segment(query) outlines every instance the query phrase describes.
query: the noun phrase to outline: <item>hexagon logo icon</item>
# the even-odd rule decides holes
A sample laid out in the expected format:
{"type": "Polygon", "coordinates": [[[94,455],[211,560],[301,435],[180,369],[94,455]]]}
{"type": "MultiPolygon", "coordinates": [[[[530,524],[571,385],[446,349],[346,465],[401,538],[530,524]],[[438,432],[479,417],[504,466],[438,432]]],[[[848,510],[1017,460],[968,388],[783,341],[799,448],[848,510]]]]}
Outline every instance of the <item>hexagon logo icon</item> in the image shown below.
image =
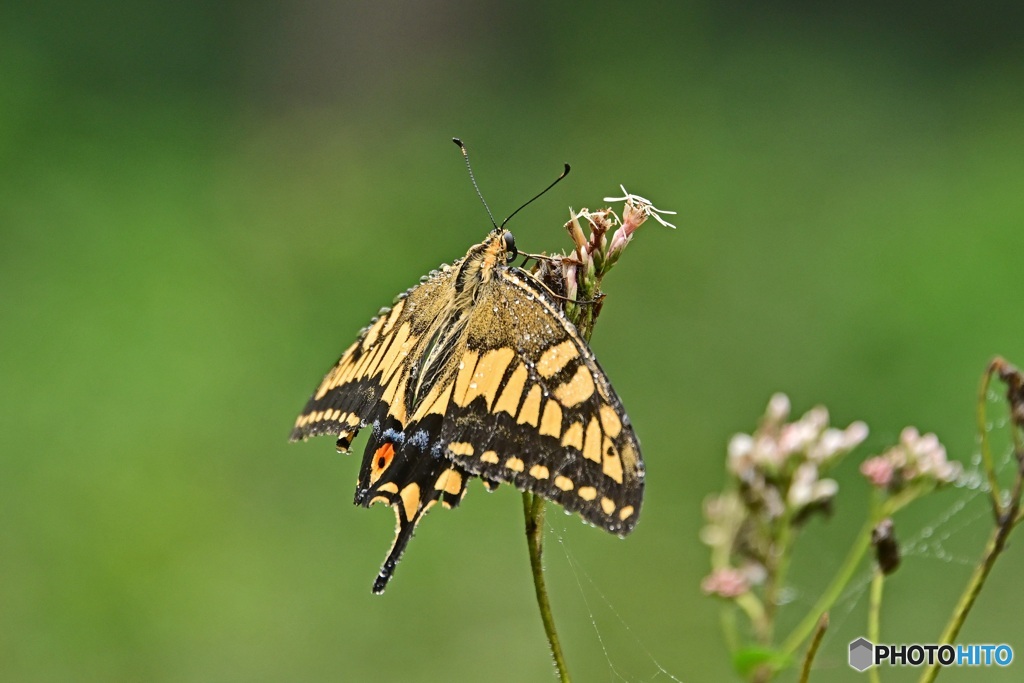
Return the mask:
{"type": "Polygon", "coordinates": [[[849,665],[858,671],[862,672],[873,665],[873,644],[862,636],[849,644],[849,665]]]}

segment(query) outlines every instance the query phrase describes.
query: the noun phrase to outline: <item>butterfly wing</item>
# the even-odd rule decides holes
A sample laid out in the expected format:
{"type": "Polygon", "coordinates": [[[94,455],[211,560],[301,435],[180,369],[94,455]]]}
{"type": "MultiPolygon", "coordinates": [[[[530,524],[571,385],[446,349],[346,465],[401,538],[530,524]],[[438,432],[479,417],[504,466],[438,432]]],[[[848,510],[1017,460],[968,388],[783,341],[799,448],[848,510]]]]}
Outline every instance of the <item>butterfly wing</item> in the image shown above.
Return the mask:
{"type": "Polygon", "coordinates": [[[435,414],[408,424],[407,401],[410,390],[448,309],[456,264],[432,273],[425,282],[400,295],[392,309],[381,311],[328,372],[295,423],[291,436],[293,441],[326,434],[339,435],[338,448],[345,452],[361,428],[369,426],[373,429],[364,454],[354,501],[365,508],[380,501],[396,509],[396,537],[372,589],[376,593],[382,593],[417,525],[427,511],[439,501],[448,508],[457,505],[463,497],[470,474],[446,458],[431,457],[431,449],[439,454],[438,441],[442,417],[435,414]]]}
{"type": "Polygon", "coordinates": [[[437,436],[440,426],[439,416],[405,427],[390,415],[383,423],[376,422],[368,443],[356,491],[355,503],[367,507],[376,502],[384,502],[396,510],[396,532],[392,546],[373,585],[373,593],[383,593],[420,519],[439,501],[448,508],[458,505],[465,493],[470,476],[465,469],[445,458],[433,456],[430,450],[436,450],[437,436]]]}
{"type": "Polygon", "coordinates": [[[531,275],[519,269],[500,267],[488,284],[481,286],[476,303],[453,359],[451,392],[440,437],[449,457],[468,472],[490,480],[503,481],[551,500],[614,534],[625,535],[633,529],[639,516],[644,486],[644,469],[639,443],[621,402],[588,346],[543,288],[531,275]]]}
{"type": "Polygon", "coordinates": [[[424,282],[399,296],[391,309],[382,309],[326,375],[296,421],[291,434],[291,441],[303,440],[320,435],[340,435],[339,449],[347,451],[348,445],[361,428],[391,414],[404,422],[405,416],[404,397],[410,378],[417,366],[408,359],[420,357],[428,344],[432,329],[446,305],[454,274],[452,267],[445,267],[440,271],[436,271],[424,282]]]}

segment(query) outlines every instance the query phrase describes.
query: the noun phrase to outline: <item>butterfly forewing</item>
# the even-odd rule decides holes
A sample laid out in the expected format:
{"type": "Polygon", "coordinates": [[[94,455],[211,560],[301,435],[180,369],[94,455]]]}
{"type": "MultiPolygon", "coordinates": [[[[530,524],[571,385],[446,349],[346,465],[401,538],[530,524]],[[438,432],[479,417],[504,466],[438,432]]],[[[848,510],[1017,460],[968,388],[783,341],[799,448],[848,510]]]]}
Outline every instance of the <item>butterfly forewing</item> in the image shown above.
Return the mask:
{"type": "Polygon", "coordinates": [[[611,385],[584,341],[533,277],[521,270],[500,268],[491,282],[482,286],[476,306],[487,313],[471,317],[458,357],[459,362],[441,436],[450,457],[472,473],[538,493],[613,533],[628,534],[638,519],[643,491],[643,468],[636,436],[611,385]]]}
{"type": "Polygon", "coordinates": [[[444,309],[446,293],[452,288],[453,268],[446,265],[442,270],[434,272],[427,281],[400,295],[391,309],[382,309],[327,374],[296,421],[291,437],[293,441],[320,435],[345,435],[350,441],[362,426],[372,423],[374,416],[392,413],[398,416],[405,414],[402,399],[412,373],[418,369],[417,361],[438,317],[444,309]]]}

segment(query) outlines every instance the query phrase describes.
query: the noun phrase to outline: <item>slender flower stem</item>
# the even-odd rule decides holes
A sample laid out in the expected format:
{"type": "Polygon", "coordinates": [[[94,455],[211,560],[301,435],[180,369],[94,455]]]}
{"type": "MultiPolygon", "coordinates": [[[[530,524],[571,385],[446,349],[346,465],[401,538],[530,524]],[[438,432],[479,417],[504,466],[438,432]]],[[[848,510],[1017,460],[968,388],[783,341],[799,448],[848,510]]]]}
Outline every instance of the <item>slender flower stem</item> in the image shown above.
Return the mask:
{"type": "MultiPolygon", "coordinates": [[[[987,544],[984,560],[975,570],[967,586],[958,603],[951,620],[939,640],[939,644],[951,644],[958,634],[966,618],[978,596],[993,566],[1001,551],[1005,536],[1004,529],[1009,530],[1010,525],[995,528],[987,544]]],[[[939,664],[934,664],[924,672],[919,683],[929,683],[935,679],[940,669],[939,664]]]]}
{"type": "MultiPolygon", "coordinates": [[[[543,526],[546,500],[525,490],[522,494],[527,541],[536,596],[553,660],[561,683],[569,683],[570,679],[552,613],[545,580],[542,560],[543,546],[543,526]]],[[[591,306],[574,306],[566,315],[589,343],[596,317],[591,306]]],[[[593,279],[593,273],[587,273],[580,280],[580,294],[587,300],[596,289],[593,279]]]]}
{"type": "Polygon", "coordinates": [[[767,644],[770,640],[770,623],[763,603],[750,591],[736,597],[735,601],[738,607],[742,609],[747,615],[757,634],[767,644]]]}
{"type": "MultiPolygon", "coordinates": [[[[545,508],[545,500],[540,496],[524,491],[522,495],[527,540],[536,595],[549,645],[561,683],[568,683],[570,679],[555,625],[546,587],[542,560],[543,544],[543,524],[545,508]]],[[[586,341],[590,340],[597,315],[592,306],[575,306],[567,311],[567,315],[586,341]]],[[[599,280],[594,281],[594,272],[589,272],[579,279],[580,291],[578,295],[588,300],[598,289],[599,280]]]]}
{"type": "Polygon", "coordinates": [[[527,541],[536,595],[548,641],[559,679],[563,683],[569,683],[570,679],[555,626],[545,582],[542,558],[543,548],[543,527],[545,502],[542,497],[523,491],[523,504],[527,541]]]}
{"type": "Polygon", "coordinates": [[[829,616],[827,612],[822,614],[817,623],[814,635],[803,662],[799,683],[808,683],[813,662],[825,633],[829,625],[829,616]]]}
{"type": "Polygon", "coordinates": [[[786,656],[791,656],[812,631],[819,616],[829,610],[853,577],[861,561],[871,544],[872,532],[880,519],[890,516],[913,500],[916,494],[912,491],[908,490],[876,506],[873,513],[858,535],[843,564],[834,577],[831,583],[816,603],[781,646],[781,652],[786,656]]]}
{"type": "Polygon", "coordinates": [[[720,618],[725,640],[730,654],[734,656],[741,646],[737,622],[737,614],[736,610],[728,609],[720,610],[720,618]]]}
{"type": "MultiPolygon", "coordinates": [[[[542,560],[545,501],[541,496],[524,491],[522,495],[527,540],[536,595],[550,649],[561,683],[569,683],[570,679],[557,632],[547,592],[542,560]]],[[[570,320],[579,327],[584,307],[576,307],[574,315],[570,315],[570,320]]],[[[589,342],[596,316],[587,317],[589,326],[582,335],[589,342]]]]}
{"type": "MultiPolygon", "coordinates": [[[[871,583],[869,605],[867,633],[868,640],[874,643],[880,642],[880,615],[885,577],[884,573],[880,567],[876,569],[871,583]]],[[[880,678],[877,667],[872,667],[869,671],[870,683],[880,683],[880,678]]]]}

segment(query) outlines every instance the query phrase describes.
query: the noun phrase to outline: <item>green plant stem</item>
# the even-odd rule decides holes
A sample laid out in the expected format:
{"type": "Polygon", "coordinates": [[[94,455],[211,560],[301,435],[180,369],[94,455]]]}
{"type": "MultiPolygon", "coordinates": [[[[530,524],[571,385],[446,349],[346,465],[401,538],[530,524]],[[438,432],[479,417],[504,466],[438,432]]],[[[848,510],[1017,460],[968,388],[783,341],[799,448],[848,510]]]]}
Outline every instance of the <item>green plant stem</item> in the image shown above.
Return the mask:
{"type": "Polygon", "coordinates": [[[841,594],[843,590],[852,578],[870,545],[871,534],[876,522],[870,520],[859,533],[842,565],[830,584],[812,608],[782,644],[780,651],[784,657],[791,657],[804,641],[814,630],[822,614],[829,610],[841,594]]]}
{"type": "MultiPolygon", "coordinates": [[[[877,567],[871,583],[868,615],[867,638],[874,643],[880,642],[880,615],[885,577],[882,569],[877,567]]],[[[872,667],[869,671],[870,683],[880,683],[880,676],[877,667],[872,667]]]]}
{"type": "Polygon", "coordinates": [[[766,644],[770,642],[770,627],[768,618],[763,603],[752,592],[748,592],[734,598],[736,603],[746,614],[748,618],[753,625],[757,634],[766,644]]]}
{"type": "MultiPolygon", "coordinates": [[[[954,611],[953,616],[939,640],[939,644],[951,644],[958,634],[966,618],[978,596],[999,554],[1000,539],[1002,527],[994,529],[989,540],[983,560],[975,570],[954,611]]],[[[920,683],[929,683],[935,679],[941,667],[936,664],[927,669],[920,679],[920,683]]]]}
{"type": "Polygon", "coordinates": [[[825,633],[829,625],[829,616],[827,612],[822,614],[816,625],[814,635],[803,662],[799,683],[808,683],[813,662],[825,633]]]}
{"type": "Polygon", "coordinates": [[[568,683],[570,679],[555,626],[545,582],[542,558],[543,550],[543,527],[545,502],[542,497],[524,491],[522,495],[527,541],[533,578],[537,600],[549,645],[559,678],[562,683],[568,683]]]}
{"type": "Polygon", "coordinates": [[[852,578],[871,543],[872,532],[879,520],[892,515],[920,495],[920,491],[909,489],[881,503],[873,505],[871,517],[859,533],[843,563],[831,582],[816,603],[781,645],[779,652],[786,658],[791,658],[804,640],[812,633],[819,617],[830,609],[852,578]]]}
{"type": "Polygon", "coordinates": [[[740,647],[740,640],[737,627],[736,610],[730,609],[723,609],[720,613],[720,617],[722,624],[722,628],[727,646],[731,655],[735,655],[740,647]]]}

